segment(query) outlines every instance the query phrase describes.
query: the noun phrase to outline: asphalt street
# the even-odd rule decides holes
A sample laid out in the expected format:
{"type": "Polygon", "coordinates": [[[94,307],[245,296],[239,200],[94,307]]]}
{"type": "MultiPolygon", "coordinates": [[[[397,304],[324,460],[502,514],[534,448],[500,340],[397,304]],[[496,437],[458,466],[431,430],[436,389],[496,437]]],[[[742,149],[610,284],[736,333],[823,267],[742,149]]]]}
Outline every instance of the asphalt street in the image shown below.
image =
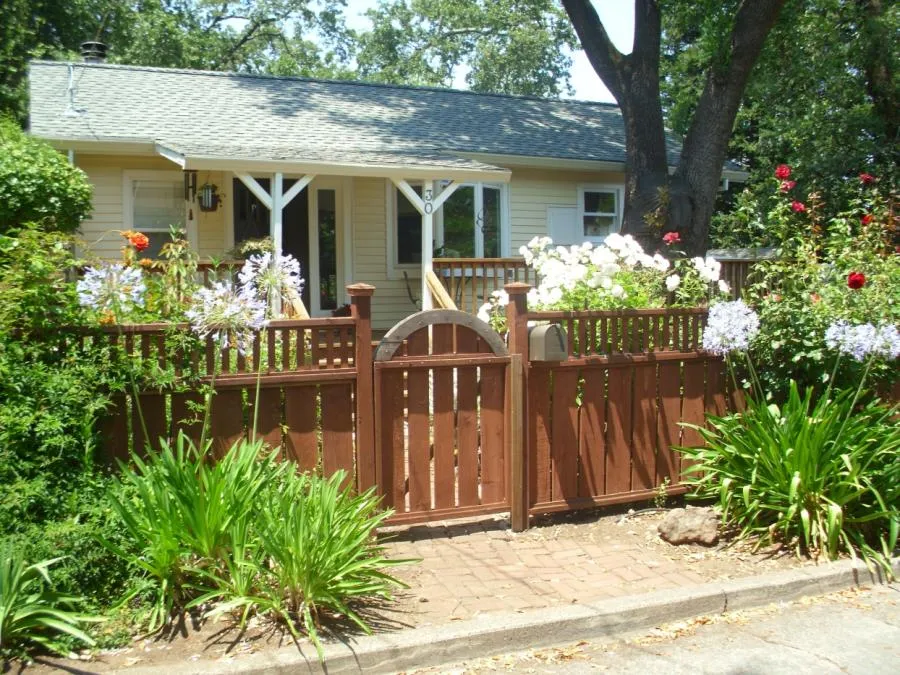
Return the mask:
{"type": "Polygon", "coordinates": [[[900,674],[900,584],[863,590],[853,590],[745,611],[698,618],[662,626],[648,633],[631,636],[614,642],[578,641],[556,647],[468,661],[458,664],[416,671],[422,673],[588,673],[599,672],[645,675],[655,673],[670,675],[690,674],[743,675],[896,675],[900,674]]]}

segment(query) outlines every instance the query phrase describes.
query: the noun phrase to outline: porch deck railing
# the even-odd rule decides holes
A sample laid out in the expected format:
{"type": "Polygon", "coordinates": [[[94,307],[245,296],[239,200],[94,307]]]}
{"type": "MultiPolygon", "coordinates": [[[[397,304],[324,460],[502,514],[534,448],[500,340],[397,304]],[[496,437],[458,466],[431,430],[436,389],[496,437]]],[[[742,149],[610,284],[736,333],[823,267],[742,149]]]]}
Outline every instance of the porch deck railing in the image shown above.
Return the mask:
{"type": "MultiPolygon", "coordinates": [[[[459,310],[474,314],[493,292],[502,289],[506,283],[523,282],[536,286],[539,282],[538,274],[528,266],[523,258],[434,258],[432,265],[433,271],[459,310]]],[[[721,276],[728,284],[734,299],[740,298],[745,287],[751,269],[757,261],[766,257],[765,253],[756,257],[729,256],[722,253],[715,256],[722,265],[721,276]]]]}
{"type": "Polygon", "coordinates": [[[536,285],[538,281],[534,270],[526,265],[524,258],[435,258],[432,263],[433,271],[445,288],[459,310],[474,314],[493,292],[502,289],[507,283],[520,282],[536,285]]]}

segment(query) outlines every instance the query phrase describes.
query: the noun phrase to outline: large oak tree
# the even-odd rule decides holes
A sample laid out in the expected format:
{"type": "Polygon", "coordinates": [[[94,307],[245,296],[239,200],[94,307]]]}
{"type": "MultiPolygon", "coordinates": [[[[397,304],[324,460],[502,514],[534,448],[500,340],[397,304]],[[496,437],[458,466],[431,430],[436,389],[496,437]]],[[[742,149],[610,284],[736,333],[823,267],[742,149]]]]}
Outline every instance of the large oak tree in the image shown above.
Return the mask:
{"type": "Polygon", "coordinates": [[[660,66],[664,12],[685,10],[686,3],[674,1],[635,0],[635,22],[633,50],[626,55],[615,47],[590,0],[561,0],[592,65],[621,107],[626,133],[626,194],[623,231],[639,234],[646,233],[648,225],[681,231],[690,252],[706,249],[710,224],[731,133],[747,81],[786,0],[704,0],[690,4],[706,18],[697,28],[697,39],[703,36],[711,42],[715,57],[710,60],[704,76],[703,88],[687,128],[679,161],[670,176],[660,91],[660,66]]]}

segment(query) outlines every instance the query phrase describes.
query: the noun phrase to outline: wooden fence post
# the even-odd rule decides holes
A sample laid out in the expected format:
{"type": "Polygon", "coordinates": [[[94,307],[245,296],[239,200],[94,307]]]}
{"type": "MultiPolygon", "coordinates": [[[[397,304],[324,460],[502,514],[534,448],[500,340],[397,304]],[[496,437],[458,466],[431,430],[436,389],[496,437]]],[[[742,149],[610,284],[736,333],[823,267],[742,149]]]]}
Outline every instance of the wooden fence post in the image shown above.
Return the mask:
{"type": "Polygon", "coordinates": [[[358,489],[363,492],[376,484],[375,460],[374,387],[371,316],[371,299],[376,287],[362,283],[357,283],[346,287],[351,300],[351,317],[356,320],[354,343],[355,348],[354,363],[357,372],[356,383],[356,427],[357,481],[358,489]]]}
{"type": "Polygon", "coordinates": [[[508,346],[511,357],[509,368],[508,389],[507,437],[509,445],[509,460],[510,474],[509,481],[510,523],[513,531],[522,531],[528,528],[530,498],[528,491],[527,468],[527,435],[525,427],[527,415],[524,392],[526,387],[528,358],[527,294],[531,287],[528,283],[513,282],[504,286],[510,297],[506,310],[508,333],[508,346]]]}

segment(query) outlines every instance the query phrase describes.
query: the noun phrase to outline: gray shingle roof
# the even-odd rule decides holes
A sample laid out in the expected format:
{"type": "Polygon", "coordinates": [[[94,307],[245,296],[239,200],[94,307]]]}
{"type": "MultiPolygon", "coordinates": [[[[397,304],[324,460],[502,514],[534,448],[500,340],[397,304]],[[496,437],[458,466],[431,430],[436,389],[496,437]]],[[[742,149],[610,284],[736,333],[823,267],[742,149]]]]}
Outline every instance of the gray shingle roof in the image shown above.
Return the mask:
{"type": "MultiPolygon", "coordinates": [[[[37,61],[30,64],[31,132],[38,136],[57,139],[158,141],[181,152],[201,149],[207,157],[214,150],[247,153],[255,158],[266,152],[274,158],[313,158],[328,159],[366,157],[398,162],[458,162],[472,166],[452,153],[465,152],[618,162],[626,160],[622,116],[615,105],[350,82],[259,76],[102,64],[66,63],[37,61]],[[70,65],[75,85],[74,105],[81,115],[64,115],[69,105],[68,86],[70,65]]],[[[678,141],[670,139],[670,162],[677,160],[678,141]]]]}

